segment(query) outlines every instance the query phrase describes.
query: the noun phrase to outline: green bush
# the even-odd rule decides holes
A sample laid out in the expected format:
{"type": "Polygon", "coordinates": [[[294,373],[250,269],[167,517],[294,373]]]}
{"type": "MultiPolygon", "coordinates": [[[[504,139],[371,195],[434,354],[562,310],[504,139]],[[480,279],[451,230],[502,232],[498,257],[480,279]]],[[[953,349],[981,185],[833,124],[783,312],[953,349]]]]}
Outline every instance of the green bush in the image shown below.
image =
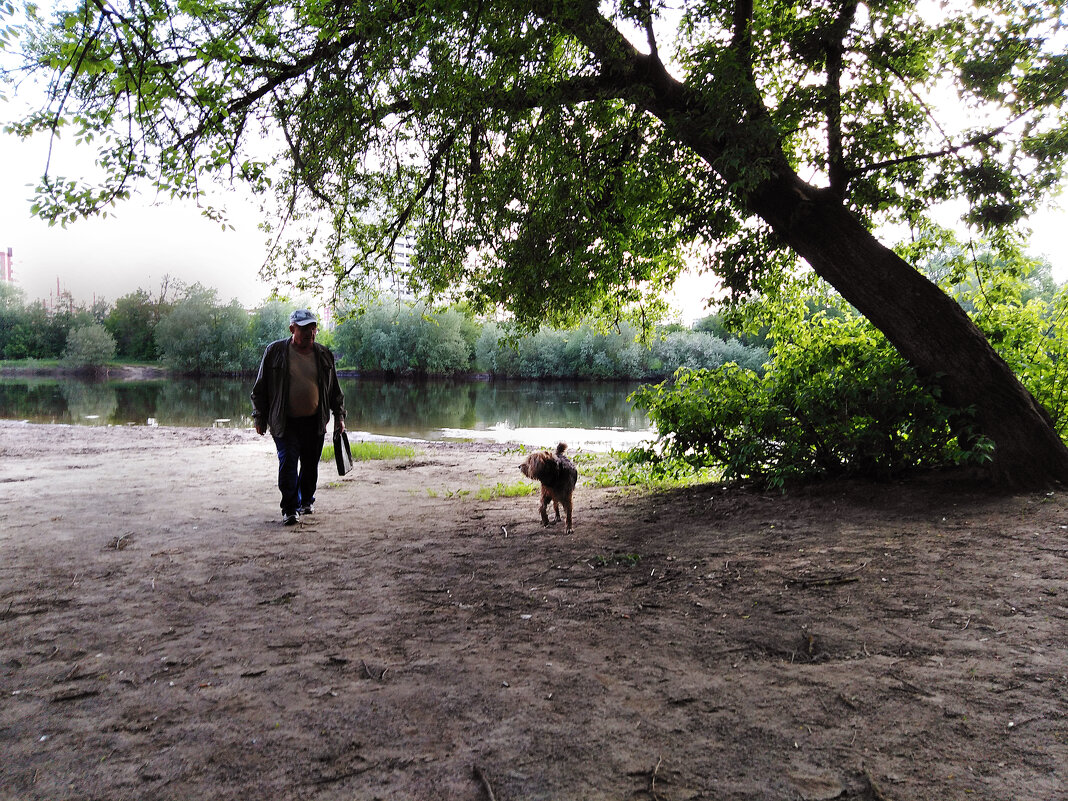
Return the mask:
{"type": "Polygon", "coordinates": [[[120,357],[144,361],[154,361],[157,357],[155,330],[159,320],[171,309],[171,303],[166,298],[166,289],[161,291],[161,295],[157,298],[143,288],[119,298],[106,316],[103,324],[116,340],[117,353],[120,357]]]}
{"type": "Polygon", "coordinates": [[[156,342],[163,361],[170,368],[179,371],[200,374],[236,371],[249,366],[242,361],[243,356],[248,357],[249,318],[247,313],[235,299],[224,305],[219,302],[216,291],[195,283],[160,321],[155,329],[156,342]]]}
{"type": "Polygon", "coordinates": [[[404,375],[444,375],[466,372],[472,367],[473,352],[466,330],[467,324],[464,314],[457,310],[433,311],[422,305],[410,306],[390,301],[370,303],[360,314],[345,319],[334,332],[334,349],[341,366],[366,371],[381,371],[404,375]]]}
{"type": "MultiPolygon", "coordinates": [[[[991,457],[991,443],[973,431],[968,410],[949,409],[916,376],[876,329],[834,294],[788,287],[779,297],[762,299],[732,314],[771,343],[770,361],[762,373],[747,365],[728,364],[716,370],[681,370],[673,380],[639,390],[632,397],[637,407],[646,410],[661,435],[654,451],[632,454],[633,461],[675,466],[681,458],[693,465],[721,467],[726,478],[747,478],[775,486],[791,479],[853,475],[886,477],[916,466],[937,467],[968,460],[985,461],[991,457]]],[[[1068,438],[1068,286],[1056,286],[1047,263],[1010,252],[995,255],[937,243],[923,269],[959,302],[1024,384],[1049,413],[1059,436],[1068,438]]]]}
{"type": "Polygon", "coordinates": [[[102,367],[115,358],[116,342],[110,333],[99,323],[71,328],[63,354],[63,362],[69,366],[83,368],[97,368],[102,367]]]}
{"type": "Polygon", "coordinates": [[[670,381],[638,390],[631,396],[636,407],[645,410],[661,435],[656,447],[657,458],[682,459],[694,466],[720,465],[726,479],[751,479],[768,486],[780,486],[791,480],[853,475],[886,478],[918,465],[944,465],[966,458],[984,459],[988,449],[986,441],[969,437],[971,451],[962,453],[957,434],[971,433],[965,416],[942,405],[921,383],[914,372],[870,323],[853,313],[831,317],[821,312],[807,318],[797,309],[779,308],[773,316],[771,360],[762,373],[730,363],[714,370],[680,370],[670,381]]]}
{"type": "MultiPolygon", "coordinates": [[[[248,317],[248,330],[246,350],[241,357],[241,365],[247,369],[257,369],[266,347],[273,342],[289,336],[290,315],[296,307],[293,303],[279,300],[270,300],[253,311],[248,317]]],[[[328,332],[320,326],[316,341],[324,345],[324,334],[328,332]]]]}
{"type": "Polygon", "coordinates": [[[971,315],[1001,356],[1005,359],[1024,385],[1049,412],[1057,432],[1063,439],[1068,437],[1068,285],[1053,292],[1035,296],[1029,282],[1013,275],[987,275],[981,288],[967,293],[962,300],[972,309],[971,315]]]}
{"type": "Polygon", "coordinates": [[[515,339],[501,326],[491,323],[484,326],[475,348],[476,362],[479,368],[497,375],[524,378],[639,379],[648,380],[669,377],[680,367],[713,368],[733,360],[757,371],[767,359],[766,349],[746,346],[735,340],[724,340],[706,332],[689,330],[671,331],[655,339],[647,346],[638,342],[638,330],[626,324],[605,333],[588,324],[573,330],[546,329],[515,339]]]}

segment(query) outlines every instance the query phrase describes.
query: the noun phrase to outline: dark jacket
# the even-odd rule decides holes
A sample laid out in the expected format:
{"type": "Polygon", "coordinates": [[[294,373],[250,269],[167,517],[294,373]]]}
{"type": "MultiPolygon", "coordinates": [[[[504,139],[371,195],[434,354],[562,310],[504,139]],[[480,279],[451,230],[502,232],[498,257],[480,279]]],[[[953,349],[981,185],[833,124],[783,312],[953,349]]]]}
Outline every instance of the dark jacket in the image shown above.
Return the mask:
{"type": "MultiPolygon", "coordinates": [[[[254,421],[257,425],[266,420],[266,426],[275,437],[284,436],[289,389],[289,351],[291,339],[287,338],[273,342],[265,349],[251,394],[254,421]]],[[[331,411],[341,421],[345,420],[344,398],[338,380],[333,353],[324,346],[314,342],[318,364],[319,406],[318,411],[319,431],[325,434],[331,411]]]]}

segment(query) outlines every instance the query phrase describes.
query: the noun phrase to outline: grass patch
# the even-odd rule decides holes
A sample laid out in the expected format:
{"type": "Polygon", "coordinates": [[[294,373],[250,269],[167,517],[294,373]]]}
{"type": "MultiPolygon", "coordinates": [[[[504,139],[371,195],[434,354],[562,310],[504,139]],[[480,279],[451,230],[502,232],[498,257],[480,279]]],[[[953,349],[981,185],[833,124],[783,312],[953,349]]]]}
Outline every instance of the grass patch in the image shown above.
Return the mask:
{"type": "Polygon", "coordinates": [[[595,557],[587,562],[592,567],[607,567],[614,566],[633,567],[638,565],[642,558],[640,554],[636,553],[630,553],[616,552],[609,555],[600,555],[595,557]]]}
{"type": "Polygon", "coordinates": [[[446,488],[442,490],[440,494],[433,490],[428,489],[427,492],[429,497],[437,498],[443,496],[448,499],[461,499],[471,494],[471,490],[465,489],[450,490],[446,488]]]}
{"type": "Polygon", "coordinates": [[[492,486],[481,486],[477,490],[461,489],[454,490],[446,488],[441,490],[427,488],[426,493],[431,498],[463,499],[470,496],[479,501],[489,501],[497,498],[524,497],[535,494],[539,487],[522,481],[511,484],[499,482],[492,486]]]}
{"type": "MultiPolygon", "coordinates": [[[[403,459],[412,459],[416,454],[415,447],[398,445],[391,443],[367,441],[350,442],[350,451],[354,462],[363,461],[403,459]]],[[[335,455],[334,447],[332,443],[324,446],[321,461],[334,461],[335,455]]]]}
{"type": "Polygon", "coordinates": [[[597,461],[590,465],[588,484],[597,487],[622,487],[639,492],[683,488],[722,480],[722,471],[714,468],[696,468],[680,459],[650,458],[649,452],[639,449],[628,451],[614,451],[609,458],[597,461]]]}
{"type": "Polygon", "coordinates": [[[471,494],[471,490],[463,489],[451,490],[446,488],[439,491],[428,487],[425,491],[428,497],[436,499],[442,497],[449,499],[461,499],[471,494]]]}
{"type": "Polygon", "coordinates": [[[0,359],[0,367],[7,369],[34,370],[35,369],[49,369],[61,367],[62,363],[58,358],[48,359],[24,358],[26,359],[0,359]]]}
{"type": "Polygon", "coordinates": [[[524,497],[536,494],[538,487],[534,484],[520,481],[512,484],[506,484],[498,481],[493,487],[481,487],[476,491],[475,496],[478,500],[487,501],[499,498],[524,497]]]}

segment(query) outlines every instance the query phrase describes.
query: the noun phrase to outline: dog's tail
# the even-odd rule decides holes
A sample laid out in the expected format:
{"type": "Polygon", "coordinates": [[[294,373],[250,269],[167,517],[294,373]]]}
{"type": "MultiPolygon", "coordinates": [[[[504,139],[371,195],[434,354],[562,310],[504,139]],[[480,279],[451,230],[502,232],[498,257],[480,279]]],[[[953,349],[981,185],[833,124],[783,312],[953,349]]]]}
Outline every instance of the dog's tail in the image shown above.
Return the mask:
{"type": "Polygon", "coordinates": [[[556,448],[556,456],[564,455],[563,454],[567,448],[567,444],[561,441],[556,448]]]}

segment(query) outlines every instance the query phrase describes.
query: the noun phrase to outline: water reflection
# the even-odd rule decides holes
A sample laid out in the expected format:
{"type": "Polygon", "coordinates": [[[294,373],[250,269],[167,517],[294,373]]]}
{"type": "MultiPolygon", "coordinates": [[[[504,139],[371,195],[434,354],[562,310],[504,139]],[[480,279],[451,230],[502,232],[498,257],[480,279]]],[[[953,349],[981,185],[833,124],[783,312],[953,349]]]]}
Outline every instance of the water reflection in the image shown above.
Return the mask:
{"type": "Polygon", "coordinates": [[[64,382],[59,384],[59,388],[65,402],[68,413],[73,420],[98,421],[106,422],[112,420],[118,406],[117,393],[108,384],[93,382],[64,382]]]}
{"type": "MultiPolygon", "coordinates": [[[[572,445],[600,450],[628,446],[651,436],[646,416],[632,409],[625,399],[637,384],[581,382],[477,381],[444,381],[410,382],[342,378],[350,431],[369,437],[390,437],[420,439],[480,439],[523,442],[537,447],[565,438],[572,445]]],[[[247,428],[252,426],[249,399],[251,379],[171,379],[144,381],[98,381],[50,378],[2,377],[0,381],[0,417],[38,422],[97,425],[154,424],[198,427],[221,426],[247,428]]]]}

